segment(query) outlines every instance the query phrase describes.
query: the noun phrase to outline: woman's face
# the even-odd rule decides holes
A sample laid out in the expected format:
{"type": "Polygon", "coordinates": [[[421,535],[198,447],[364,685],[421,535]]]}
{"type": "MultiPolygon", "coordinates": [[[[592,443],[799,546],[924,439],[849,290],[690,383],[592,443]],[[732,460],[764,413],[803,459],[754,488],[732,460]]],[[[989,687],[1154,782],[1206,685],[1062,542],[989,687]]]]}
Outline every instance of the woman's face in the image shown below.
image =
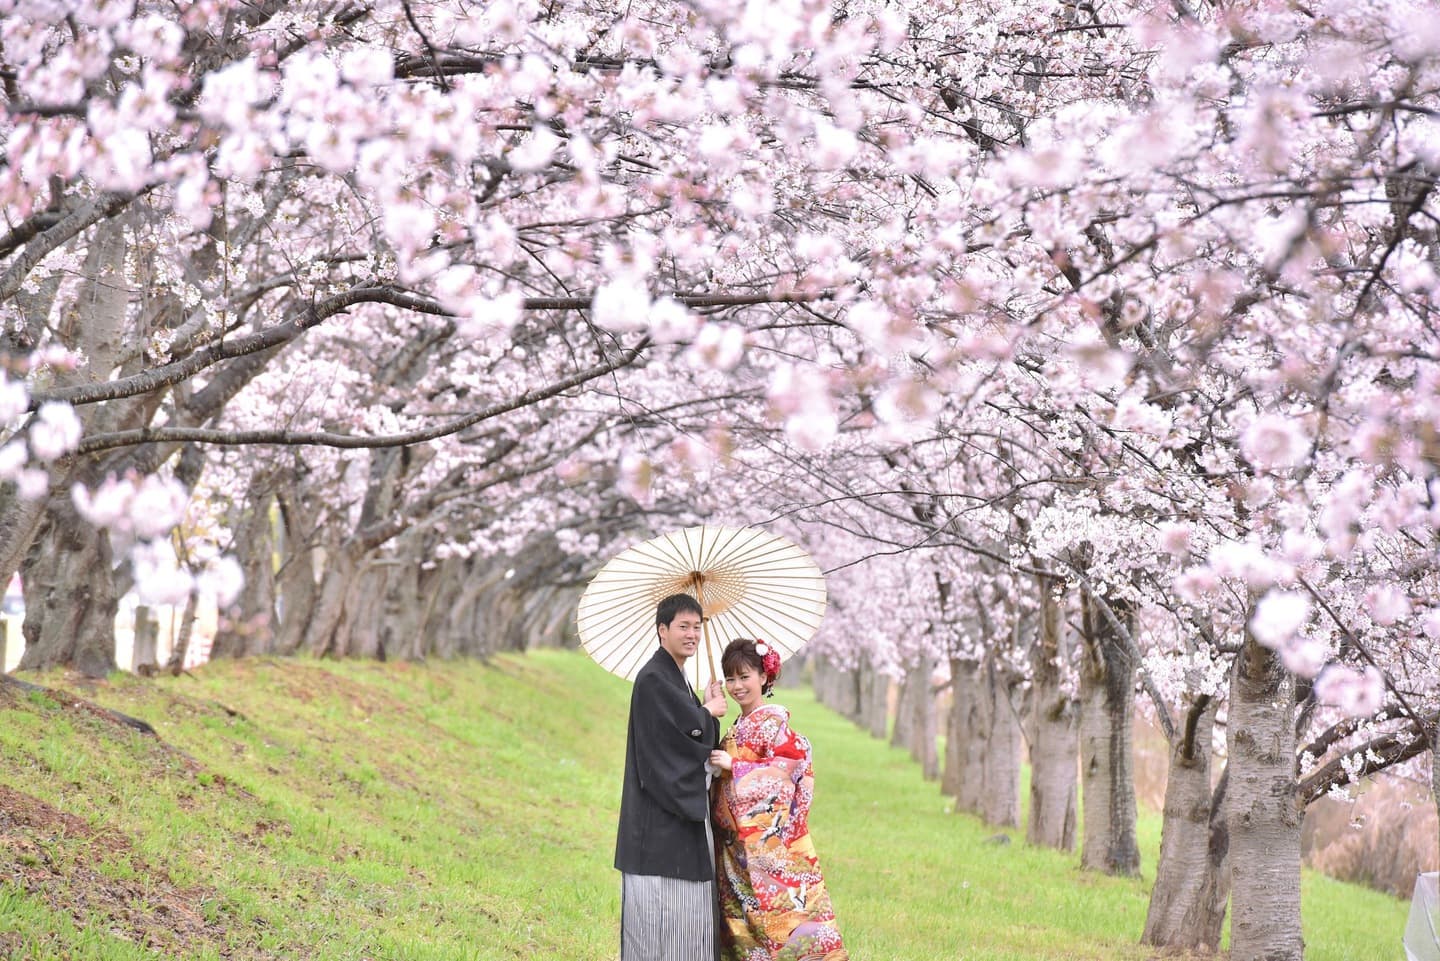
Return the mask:
{"type": "Polygon", "coordinates": [[[745,713],[759,704],[763,698],[762,690],[764,679],[762,674],[748,664],[743,664],[734,673],[727,675],[725,680],[727,691],[745,713]]]}

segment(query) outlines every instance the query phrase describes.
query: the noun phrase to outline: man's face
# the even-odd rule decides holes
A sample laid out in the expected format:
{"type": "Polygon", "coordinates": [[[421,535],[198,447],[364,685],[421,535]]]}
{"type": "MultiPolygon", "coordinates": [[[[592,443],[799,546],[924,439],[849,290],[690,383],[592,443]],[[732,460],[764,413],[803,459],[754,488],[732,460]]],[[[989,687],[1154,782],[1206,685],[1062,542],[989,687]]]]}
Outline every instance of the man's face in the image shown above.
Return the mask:
{"type": "Polygon", "coordinates": [[[696,652],[701,636],[701,619],[699,615],[687,610],[676,615],[669,625],[662,624],[658,628],[661,645],[676,659],[677,663],[682,663],[696,652]]]}

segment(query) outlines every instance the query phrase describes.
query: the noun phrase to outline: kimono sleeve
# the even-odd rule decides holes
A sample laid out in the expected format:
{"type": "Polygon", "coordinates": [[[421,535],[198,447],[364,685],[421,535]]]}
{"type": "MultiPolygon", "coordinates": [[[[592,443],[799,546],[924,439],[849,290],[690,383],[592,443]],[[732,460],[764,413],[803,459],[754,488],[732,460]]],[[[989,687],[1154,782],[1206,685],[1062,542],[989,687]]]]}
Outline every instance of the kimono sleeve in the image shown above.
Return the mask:
{"type": "Polygon", "coordinates": [[[708,816],[708,796],[705,767],[718,725],[688,692],[657,677],[651,676],[638,679],[633,694],[633,708],[636,768],[642,789],[661,807],[674,815],[693,821],[704,821],[708,816]]]}
{"type": "Polygon", "coordinates": [[[798,764],[804,762],[804,756],[797,753],[795,741],[788,723],[788,716],[779,711],[768,712],[762,722],[753,729],[745,739],[743,745],[755,757],[755,761],[736,759],[732,765],[732,776],[740,780],[753,770],[763,767],[774,767],[788,779],[798,764]]]}

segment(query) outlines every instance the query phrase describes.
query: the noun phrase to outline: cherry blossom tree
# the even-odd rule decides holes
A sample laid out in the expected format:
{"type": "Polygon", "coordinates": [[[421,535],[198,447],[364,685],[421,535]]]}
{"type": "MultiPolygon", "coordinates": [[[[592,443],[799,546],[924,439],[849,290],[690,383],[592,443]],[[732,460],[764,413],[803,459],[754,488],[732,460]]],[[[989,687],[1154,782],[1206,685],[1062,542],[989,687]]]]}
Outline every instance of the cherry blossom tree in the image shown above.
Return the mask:
{"type": "MultiPolygon", "coordinates": [[[[467,651],[466,634],[551,630],[584,573],[610,551],[661,526],[705,520],[771,524],[796,533],[831,570],[837,612],[816,647],[858,679],[852,701],[873,728],[890,677],[922,742],[934,667],[949,668],[958,805],[1001,823],[1017,819],[1021,718],[1062,768],[1073,710],[1087,767],[1086,863],[1134,870],[1125,737],[1137,688],[1170,735],[1176,761],[1153,918],[1214,917],[1217,889],[1182,891],[1167,879],[1195,870],[1195,831],[1226,832],[1234,958],[1300,958],[1298,812],[1310,797],[1433,750],[1437,704],[1437,262],[1440,41],[1413,0],[1314,5],[872,1],[694,5],[386,0],[371,4],[0,0],[0,322],[0,576],[24,569],[30,605],[27,664],[110,669],[105,636],[125,588],[171,603],[205,590],[242,598],[221,650],[410,657],[467,651]],[[1224,805],[1204,796],[1210,726],[1223,725],[1228,759],[1224,805]],[[266,559],[278,531],[284,565],[266,559]]],[[[1043,777],[1037,840],[1065,846],[1070,787],[1043,777]]]]}

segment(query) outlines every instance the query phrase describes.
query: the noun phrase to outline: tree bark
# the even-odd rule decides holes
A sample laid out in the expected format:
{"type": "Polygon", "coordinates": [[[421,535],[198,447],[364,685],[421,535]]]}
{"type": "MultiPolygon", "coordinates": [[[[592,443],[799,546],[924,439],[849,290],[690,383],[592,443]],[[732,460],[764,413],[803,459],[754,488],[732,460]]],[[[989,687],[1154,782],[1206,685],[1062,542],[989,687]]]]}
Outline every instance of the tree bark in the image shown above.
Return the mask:
{"type": "Polygon", "coordinates": [[[990,705],[986,713],[988,722],[983,750],[981,816],[990,825],[1018,828],[1020,813],[1019,788],[1023,734],[1019,712],[1017,679],[999,663],[999,658],[993,650],[986,656],[985,673],[990,705]]]}
{"type": "Polygon", "coordinates": [[[1040,616],[1036,642],[1031,651],[1033,710],[1029,718],[1029,737],[1031,768],[1029,819],[1027,825],[1027,843],[1072,851],[1076,845],[1079,711],[1075,698],[1067,689],[1065,668],[1073,652],[1062,623],[1062,599],[1056,595],[1062,584],[1054,578],[1042,577],[1036,579],[1040,601],[1040,616]]]}
{"type": "Polygon", "coordinates": [[[172,649],[165,670],[172,675],[177,676],[183,672],[192,640],[197,611],[197,595],[192,592],[187,598],[183,608],[175,645],[172,649]]]}
{"type": "Polygon", "coordinates": [[[974,720],[975,702],[979,694],[975,682],[976,664],[952,656],[950,660],[950,706],[946,721],[946,751],[941,783],[941,794],[959,799],[964,780],[972,774],[965,768],[969,755],[969,742],[975,735],[974,720]]]}
{"type": "MultiPolygon", "coordinates": [[[[362,563],[347,585],[343,607],[343,636],[336,639],[334,650],[337,656],[384,660],[387,653],[382,636],[383,627],[394,613],[392,601],[397,587],[390,576],[393,568],[372,556],[362,563]]],[[[409,605],[423,604],[423,598],[413,594],[404,600],[409,605]]]]}
{"type": "Polygon", "coordinates": [[[326,563],[316,594],[316,600],[304,632],[303,648],[314,656],[346,657],[349,650],[348,639],[345,634],[346,616],[346,600],[355,578],[360,559],[360,551],[351,544],[343,544],[326,551],[326,563]]]}
{"type": "Polygon", "coordinates": [[[245,509],[237,526],[231,547],[243,571],[245,584],[230,611],[221,611],[210,655],[212,659],[257,656],[272,652],[276,636],[274,550],[270,512],[272,500],[267,494],[255,497],[245,509]]]}
{"type": "MultiPolygon", "coordinates": [[[[20,570],[46,519],[47,498],[21,499],[12,485],[0,485],[0,585],[8,584],[13,574],[20,570]]],[[[16,358],[23,357],[36,347],[41,332],[50,318],[66,272],[55,271],[42,278],[33,290],[23,286],[13,297],[18,316],[25,321],[22,325],[0,325],[0,355],[16,358]]],[[[72,461],[65,459],[51,468],[51,485],[61,483],[72,461]]],[[[83,375],[76,373],[61,376],[72,380],[83,375]]],[[[97,230],[96,243],[102,240],[97,230]]]]}
{"type": "Polygon", "coordinates": [[[1204,695],[1188,707],[1184,727],[1172,745],[1163,812],[1162,845],[1141,943],[1163,948],[1205,953],[1218,951],[1228,893],[1228,832],[1223,811],[1224,781],[1211,791],[1212,736],[1218,700],[1204,695]]]}
{"type": "Polygon", "coordinates": [[[135,609],[131,671],[142,674],[152,674],[158,667],[158,646],[159,624],[150,607],[138,604],[135,609]]]}
{"type": "Polygon", "coordinates": [[[889,724],[889,697],[890,681],[889,677],[875,668],[866,656],[859,664],[861,709],[859,723],[875,738],[883,740],[886,736],[889,724]]]}
{"type": "Polygon", "coordinates": [[[116,669],[114,622],[119,609],[108,535],[77,516],[68,496],[58,492],[51,498],[46,523],[21,569],[27,600],[23,629],[26,647],[18,668],[27,671],[67,666],[90,678],[103,678],[116,669]]]}
{"type": "MultiPolygon", "coordinates": [[[[1082,868],[1131,877],[1139,872],[1139,855],[1136,828],[1137,815],[1133,776],[1133,713],[1136,664],[1115,629],[1088,591],[1082,593],[1082,627],[1085,640],[1080,679],[1080,750],[1083,793],[1083,817],[1082,868]]],[[[1109,606],[1119,616],[1125,616],[1123,603],[1112,599],[1109,606]]]]}
{"type": "Polygon", "coordinates": [[[568,637],[566,628],[571,614],[578,602],[579,594],[575,589],[552,584],[543,584],[528,591],[524,618],[528,632],[535,644],[547,646],[564,646],[568,637]]]}
{"type": "Polygon", "coordinates": [[[1232,670],[1227,735],[1230,783],[1229,818],[1232,882],[1231,958],[1235,961],[1303,961],[1300,897],[1300,836],[1302,813],[1296,800],[1295,677],[1281,665],[1278,654],[1247,636],[1232,670]]]}
{"type": "MultiPolygon", "coordinates": [[[[407,660],[420,660],[440,652],[448,615],[460,605],[463,588],[464,559],[447,558],[426,571],[419,562],[404,564],[390,570],[387,580],[389,592],[384,620],[380,630],[380,646],[383,657],[407,660]]],[[[425,556],[424,546],[416,546],[417,556],[425,556]]]]}
{"type": "Polygon", "coordinates": [[[475,563],[468,559],[447,560],[449,579],[455,586],[455,599],[446,607],[441,607],[442,622],[425,652],[426,656],[444,657],[454,657],[474,644],[474,632],[471,627],[475,619],[475,606],[480,598],[480,583],[470,572],[475,563]]]}
{"type": "MultiPolygon", "coordinates": [[[[12,559],[25,550],[22,566],[28,604],[24,628],[27,647],[19,667],[26,670],[65,666],[91,677],[102,677],[116,669],[114,623],[118,605],[109,537],[79,517],[68,492],[69,477],[76,464],[73,458],[63,458],[51,468],[52,493],[42,504],[15,504],[5,518],[6,535],[15,538],[4,553],[12,559]]],[[[87,248],[79,286],[72,309],[61,308],[52,321],[57,340],[85,356],[88,366],[58,376],[58,384],[72,383],[107,377],[122,355],[129,293],[124,270],[127,247],[123,225],[118,219],[108,219],[96,227],[87,248]]],[[[128,409],[123,405],[112,410],[78,411],[84,430],[112,428],[128,409]]],[[[90,483],[96,480],[79,470],[80,477],[90,483]]]]}
{"type": "Polygon", "coordinates": [[[895,715],[890,734],[890,743],[892,747],[908,748],[915,742],[915,734],[913,728],[916,719],[912,704],[915,694],[914,676],[917,668],[908,668],[896,688],[895,715]]]}
{"type": "Polygon", "coordinates": [[[968,691],[964,716],[959,721],[965,734],[961,742],[960,772],[958,789],[956,795],[956,810],[983,815],[986,784],[985,761],[992,715],[995,707],[990,684],[987,679],[988,661],[967,664],[965,687],[968,691]]]}
{"type": "Polygon", "coordinates": [[[928,781],[940,776],[936,742],[937,738],[934,696],[930,689],[933,670],[928,658],[908,669],[899,689],[896,707],[896,717],[891,741],[892,745],[905,748],[922,767],[922,775],[928,781]]]}
{"type": "Polygon", "coordinates": [[[281,553],[282,560],[277,577],[279,625],[274,644],[275,652],[284,655],[295,654],[303,644],[306,627],[310,621],[316,598],[315,548],[312,542],[316,532],[316,516],[304,499],[287,493],[282,486],[276,497],[281,511],[283,543],[281,553]]]}
{"type": "Polygon", "coordinates": [[[936,699],[931,680],[934,674],[934,662],[927,658],[922,676],[916,680],[915,700],[911,703],[915,713],[914,738],[911,748],[911,755],[920,763],[924,780],[938,780],[940,771],[937,740],[938,739],[936,699]]]}

